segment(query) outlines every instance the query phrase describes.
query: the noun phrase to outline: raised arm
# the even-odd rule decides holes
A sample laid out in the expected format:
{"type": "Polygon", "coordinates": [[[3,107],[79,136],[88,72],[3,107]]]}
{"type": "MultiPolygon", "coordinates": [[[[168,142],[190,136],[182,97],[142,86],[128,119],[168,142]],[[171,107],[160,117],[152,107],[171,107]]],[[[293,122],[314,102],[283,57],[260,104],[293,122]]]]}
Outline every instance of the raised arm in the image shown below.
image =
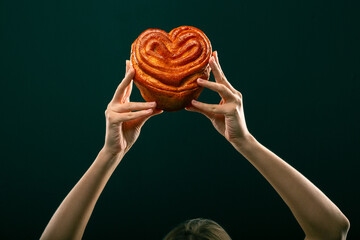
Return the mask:
{"type": "Polygon", "coordinates": [[[131,147],[139,136],[141,128],[147,119],[154,115],[161,113],[163,111],[157,110],[155,102],[143,103],[137,103],[129,101],[132,88],[132,79],[134,75],[134,70],[127,60],[126,76],[118,87],[114,95],[105,112],[106,120],[106,134],[104,146],[91,166],[75,186],[66,197],[56,211],[42,234],[41,239],[81,239],[96,202],[110,177],[126,153],[131,147]]]}
{"type": "Polygon", "coordinates": [[[305,233],[307,239],[346,239],[350,224],[348,220],[335,204],[328,198],[313,184],[295,169],[258,142],[249,132],[246,125],[243,107],[243,95],[231,86],[221,69],[216,51],[210,61],[210,65],[216,82],[198,80],[198,84],[214,91],[218,92],[222,99],[220,104],[207,104],[193,100],[192,105],[186,109],[190,111],[200,112],[210,119],[217,131],[225,137],[234,147],[241,154],[262,174],[278,193],[290,209],[305,233]]]}

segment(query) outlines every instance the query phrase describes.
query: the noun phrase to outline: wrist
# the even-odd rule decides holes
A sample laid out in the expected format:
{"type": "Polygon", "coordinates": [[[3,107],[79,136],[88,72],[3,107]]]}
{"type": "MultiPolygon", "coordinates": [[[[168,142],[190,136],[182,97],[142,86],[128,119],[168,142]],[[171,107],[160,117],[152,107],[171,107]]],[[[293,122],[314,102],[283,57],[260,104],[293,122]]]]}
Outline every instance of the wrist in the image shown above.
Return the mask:
{"type": "Polygon", "coordinates": [[[247,133],[242,135],[242,136],[232,140],[232,141],[229,142],[234,146],[234,148],[242,154],[247,149],[252,145],[252,143],[256,142],[256,140],[251,133],[247,132],[247,133]]]}
{"type": "Polygon", "coordinates": [[[98,158],[109,166],[114,166],[116,167],[120,162],[125,154],[125,152],[124,151],[116,152],[112,151],[104,146],[100,151],[98,155],[98,158]]]}

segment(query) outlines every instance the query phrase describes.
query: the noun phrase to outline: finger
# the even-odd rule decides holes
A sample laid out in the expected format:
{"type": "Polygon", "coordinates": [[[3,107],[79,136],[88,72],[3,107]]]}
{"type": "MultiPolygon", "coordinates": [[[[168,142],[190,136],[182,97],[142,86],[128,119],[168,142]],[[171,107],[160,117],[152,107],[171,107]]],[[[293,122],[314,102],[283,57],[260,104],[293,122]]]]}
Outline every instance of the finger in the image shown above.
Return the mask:
{"type": "Polygon", "coordinates": [[[197,79],[197,82],[200,86],[208,88],[216,92],[226,101],[234,99],[234,94],[230,91],[228,87],[227,87],[223,84],[213,82],[204,80],[202,79],[197,79]]]}
{"type": "Polygon", "coordinates": [[[219,65],[218,61],[216,61],[214,56],[210,58],[209,64],[213,73],[214,77],[216,82],[221,83],[230,88],[231,91],[235,92],[236,90],[236,89],[232,87],[232,86],[227,80],[224,74],[221,69],[220,65],[219,65]]]}
{"type": "Polygon", "coordinates": [[[210,104],[208,104],[196,101],[197,100],[192,100],[191,104],[195,107],[204,112],[215,114],[225,114],[226,112],[224,108],[224,105],[210,104]]]}
{"type": "Polygon", "coordinates": [[[135,121],[137,121],[136,125],[137,123],[137,126],[142,127],[147,120],[156,115],[158,115],[164,112],[162,111],[164,110],[158,109],[154,109],[153,113],[151,115],[141,118],[140,118],[135,121]]]}
{"type": "Polygon", "coordinates": [[[161,114],[164,111],[160,109],[154,109],[154,110],[150,115],[139,118],[134,120],[130,122],[127,123],[129,124],[134,128],[141,128],[147,120],[151,118],[153,116],[161,114]]]}
{"type": "Polygon", "coordinates": [[[115,111],[113,112],[121,113],[134,111],[145,110],[151,108],[155,108],[156,106],[156,102],[128,102],[121,104],[119,103],[111,105],[110,110],[115,111]]]}
{"type": "Polygon", "coordinates": [[[221,66],[219,62],[218,56],[218,52],[216,51],[214,51],[213,53],[214,59],[215,57],[216,62],[218,65],[221,71],[222,72],[223,72],[221,66]]]}
{"type": "Polygon", "coordinates": [[[164,112],[163,110],[155,108],[153,112],[150,117],[153,116],[158,115],[164,112]]]}
{"type": "Polygon", "coordinates": [[[130,83],[134,76],[135,72],[135,70],[134,69],[130,67],[124,78],[120,84],[118,86],[113,97],[112,101],[113,103],[117,103],[121,102],[121,101],[124,96],[124,94],[125,90],[130,83]]]}
{"type": "Polygon", "coordinates": [[[193,112],[197,112],[202,114],[211,120],[214,116],[214,114],[206,112],[197,108],[193,106],[187,106],[185,109],[185,110],[193,112]]]}
{"type": "Polygon", "coordinates": [[[133,81],[131,81],[127,88],[126,88],[124,96],[124,100],[126,100],[123,102],[130,102],[130,96],[132,91],[133,85],[133,81]]]}
{"type": "Polygon", "coordinates": [[[223,77],[224,78],[219,66],[218,66],[214,57],[212,56],[210,59],[209,64],[210,66],[216,81],[216,82],[223,83],[224,81],[223,77]]]}
{"type": "Polygon", "coordinates": [[[148,110],[143,110],[135,112],[121,113],[119,113],[113,112],[112,122],[116,123],[123,122],[124,122],[141,118],[147,116],[151,115],[153,113],[153,109],[146,109],[148,110]]]}
{"type": "MultiPolygon", "coordinates": [[[[125,101],[123,102],[128,102],[130,101],[130,97],[132,90],[133,85],[133,81],[132,80],[127,88],[126,87],[124,99],[125,101]]],[[[126,61],[126,74],[132,66],[131,61],[127,60],[126,61]]]]}
{"type": "Polygon", "coordinates": [[[130,61],[128,60],[126,60],[126,70],[125,75],[127,73],[130,67],[130,61]]]}

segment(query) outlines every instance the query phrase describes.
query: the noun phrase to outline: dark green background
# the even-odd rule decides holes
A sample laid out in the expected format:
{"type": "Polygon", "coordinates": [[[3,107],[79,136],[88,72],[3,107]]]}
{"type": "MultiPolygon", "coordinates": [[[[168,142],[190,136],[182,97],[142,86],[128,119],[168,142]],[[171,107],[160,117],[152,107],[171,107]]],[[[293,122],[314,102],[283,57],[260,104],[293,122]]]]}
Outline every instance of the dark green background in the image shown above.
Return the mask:
{"type": "MultiPolygon", "coordinates": [[[[58,205],[90,165],[103,145],[105,129],[104,111],[123,75],[131,44],[141,32],[149,28],[158,28],[168,31],[182,25],[191,25],[199,28],[205,32],[218,52],[223,69],[229,80],[244,96],[245,112],[249,129],[257,139],[300,171],[322,190],[345,213],[352,225],[348,239],[358,239],[360,235],[359,160],[360,22],[360,1],[320,1],[271,1],[265,0],[217,1],[83,1],[65,0],[22,1],[0,0],[1,151],[1,206],[0,239],[35,239],[39,237],[58,205]]],[[[282,200],[259,173],[218,134],[207,119],[199,114],[181,111],[157,116],[147,122],[137,142],[118,167],[99,200],[85,232],[84,239],[160,239],[175,225],[187,219],[198,217],[210,218],[220,223],[234,239],[304,239],[304,234],[282,200]]],[[[201,101],[217,103],[220,98],[206,89],[200,97],[201,101]]],[[[143,101],[138,90],[133,90],[132,101],[143,101]]]]}

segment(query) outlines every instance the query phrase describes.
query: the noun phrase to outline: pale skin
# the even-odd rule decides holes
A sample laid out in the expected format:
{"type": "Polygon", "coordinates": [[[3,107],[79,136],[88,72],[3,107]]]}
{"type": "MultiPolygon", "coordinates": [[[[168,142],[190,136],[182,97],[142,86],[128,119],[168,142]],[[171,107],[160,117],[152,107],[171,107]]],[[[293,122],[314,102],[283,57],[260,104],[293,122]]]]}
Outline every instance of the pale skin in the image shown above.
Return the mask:
{"type": "MultiPolygon", "coordinates": [[[[278,193],[290,209],[303,230],[305,234],[305,239],[311,240],[324,239],[345,239],[351,223],[332,201],[328,198],[314,185],[299,172],[258,142],[249,132],[246,124],[243,106],[243,97],[241,93],[231,86],[220,67],[219,60],[216,52],[214,52],[209,63],[216,82],[198,80],[199,85],[219,93],[221,100],[219,104],[208,104],[193,100],[191,105],[186,110],[200,113],[209,118],[217,131],[242,155],[259,171],[278,193]]],[[[130,96],[132,88],[132,79],[134,75],[134,70],[127,60],[126,76],[118,87],[105,112],[106,120],[106,132],[105,143],[94,162],[83,176],[63,201],[53,216],[42,234],[41,239],[81,239],[97,200],[110,177],[125,155],[139,136],[141,128],[149,118],[162,112],[156,108],[156,103],[140,103],[130,102],[130,96]]]]}

